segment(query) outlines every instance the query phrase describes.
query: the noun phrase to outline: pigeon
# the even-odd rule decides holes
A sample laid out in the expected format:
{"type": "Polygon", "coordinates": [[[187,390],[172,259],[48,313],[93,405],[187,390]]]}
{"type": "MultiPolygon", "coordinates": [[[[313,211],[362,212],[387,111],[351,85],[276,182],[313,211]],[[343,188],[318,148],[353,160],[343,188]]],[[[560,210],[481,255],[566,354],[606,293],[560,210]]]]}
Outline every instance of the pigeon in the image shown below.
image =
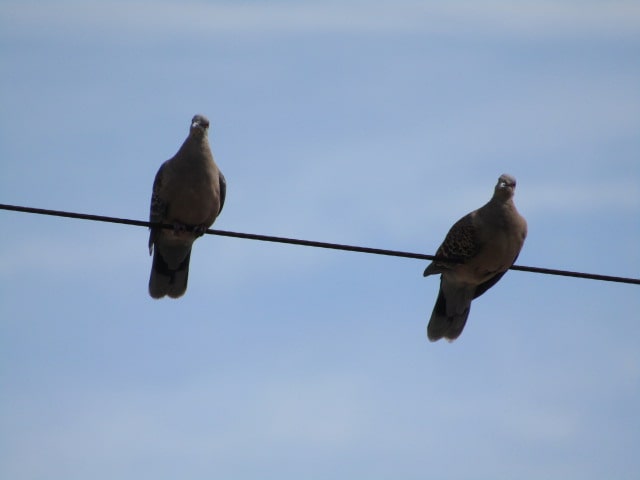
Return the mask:
{"type": "Polygon", "coordinates": [[[193,242],[211,226],[224,207],[226,192],[226,180],[214,161],[208,139],[209,120],[204,115],[196,115],[192,119],[189,134],[176,154],[161,165],[154,179],[150,210],[150,222],[158,224],[172,225],[173,229],[154,226],[150,227],[149,253],[154,255],[149,282],[149,293],[152,298],[160,299],[166,295],[172,298],[179,298],[186,292],[190,258],[193,242]]]}
{"type": "Polygon", "coordinates": [[[499,177],[492,199],[483,206],[458,220],[451,228],[442,244],[436,252],[435,259],[424,271],[424,276],[441,274],[439,293],[427,329],[427,334],[430,341],[436,341],[443,338],[451,342],[460,336],[468,317],[472,300],[480,296],[499,281],[516,260],[523,246],[527,233],[527,222],[518,212],[513,201],[516,184],[516,179],[506,173],[499,177]]]}

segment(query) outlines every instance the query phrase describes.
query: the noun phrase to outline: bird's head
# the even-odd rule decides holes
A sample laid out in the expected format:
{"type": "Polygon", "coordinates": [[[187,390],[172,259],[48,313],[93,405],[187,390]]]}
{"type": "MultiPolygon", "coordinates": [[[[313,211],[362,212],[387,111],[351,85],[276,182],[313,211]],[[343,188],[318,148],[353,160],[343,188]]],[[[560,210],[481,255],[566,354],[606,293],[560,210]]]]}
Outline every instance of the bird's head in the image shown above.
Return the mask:
{"type": "Polygon", "coordinates": [[[495,196],[506,199],[512,198],[515,192],[516,184],[516,180],[513,176],[506,174],[502,174],[499,178],[495,188],[495,196]]]}
{"type": "Polygon", "coordinates": [[[203,135],[207,133],[209,126],[209,121],[204,115],[196,114],[192,119],[190,129],[190,133],[193,134],[203,135]]]}

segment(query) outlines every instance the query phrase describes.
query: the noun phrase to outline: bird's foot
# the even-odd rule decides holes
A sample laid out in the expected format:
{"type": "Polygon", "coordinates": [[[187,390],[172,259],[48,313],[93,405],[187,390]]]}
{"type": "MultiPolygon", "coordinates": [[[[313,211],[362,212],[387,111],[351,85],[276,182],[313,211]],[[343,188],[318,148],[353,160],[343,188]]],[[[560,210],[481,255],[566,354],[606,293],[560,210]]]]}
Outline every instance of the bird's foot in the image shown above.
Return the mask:
{"type": "Polygon", "coordinates": [[[198,237],[202,236],[207,230],[207,226],[203,224],[199,225],[197,225],[193,227],[193,233],[198,237]]]}
{"type": "Polygon", "coordinates": [[[177,222],[173,223],[173,232],[175,235],[180,236],[186,233],[193,234],[197,237],[201,236],[207,231],[207,226],[204,224],[192,226],[177,222]]]}
{"type": "Polygon", "coordinates": [[[173,223],[173,231],[175,234],[179,234],[187,231],[188,229],[187,225],[186,225],[182,223],[177,222],[173,223]]]}

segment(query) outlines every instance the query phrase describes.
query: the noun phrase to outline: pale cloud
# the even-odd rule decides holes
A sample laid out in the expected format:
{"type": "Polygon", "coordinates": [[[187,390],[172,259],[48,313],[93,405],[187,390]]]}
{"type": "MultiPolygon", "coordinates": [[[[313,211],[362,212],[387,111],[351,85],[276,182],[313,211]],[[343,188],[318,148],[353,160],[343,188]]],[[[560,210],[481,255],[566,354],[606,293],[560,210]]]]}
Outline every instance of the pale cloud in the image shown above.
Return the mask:
{"type": "Polygon", "coordinates": [[[303,33],[327,32],[360,33],[408,32],[509,34],[523,36],[542,31],[548,34],[563,36],[590,34],[625,36],[637,34],[640,30],[640,6],[635,2],[628,1],[608,2],[535,2],[523,4],[500,0],[483,2],[462,1],[452,2],[387,1],[373,2],[281,2],[247,3],[151,2],[145,1],[123,2],[57,2],[49,4],[20,2],[5,3],[0,9],[7,25],[14,31],[23,28],[33,28],[44,31],[53,28],[134,35],[186,33],[204,35],[234,34],[303,33]]]}
{"type": "Polygon", "coordinates": [[[502,427],[506,433],[516,438],[529,442],[552,443],[575,441],[576,437],[579,433],[579,426],[580,420],[577,413],[568,409],[552,408],[547,405],[525,404],[520,404],[505,412],[501,419],[502,427]]]}
{"type": "MultiPolygon", "coordinates": [[[[42,474],[40,466],[58,462],[73,466],[70,472],[76,474],[91,468],[124,470],[149,458],[157,458],[161,465],[175,457],[187,458],[194,464],[204,464],[209,470],[214,463],[221,469],[246,461],[248,448],[253,462],[259,462],[261,445],[282,446],[287,453],[301,445],[310,445],[322,452],[344,451],[356,444],[363,424],[374,420],[363,406],[370,395],[369,386],[358,376],[334,372],[300,378],[272,377],[260,380],[252,376],[251,382],[245,385],[232,374],[211,375],[167,389],[137,387],[118,391],[53,391],[50,405],[39,415],[30,418],[19,415],[5,422],[12,426],[25,426],[8,449],[14,456],[4,464],[3,472],[15,472],[31,463],[16,452],[38,452],[39,462],[28,467],[34,477],[42,474]],[[30,432],[32,421],[39,424],[37,437],[30,432]]],[[[25,397],[21,401],[32,408],[34,399],[25,397]]],[[[145,471],[152,467],[145,465],[145,471]]]]}
{"type": "Polygon", "coordinates": [[[136,230],[130,227],[116,228],[113,233],[99,232],[89,227],[88,222],[84,223],[85,230],[72,237],[66,236],[63,223],[59,228],[61,233],[50,234],[46,236],[14,236],[5,240],[0,256],[0,279],[26,274],[36,271],[44,275],[54,271],[59,277],[75,276],[79,272],[115,271],[127,265],[135,264],[137,259],[149,257],[146,242],[147,234],[136,230]]]}
{"type": "Polygon", "coordinates": [[[636,213],[640,211],[640,188],[634,178],[622,177],[615,180],[608,179],[587,183],[573,184],[553,178],[549,181],[527,186],[526,190],[517,194],[530,213],[549,212],[556,214],[574,214],[578,213],[591,214],[598,212],[636,213]]]}

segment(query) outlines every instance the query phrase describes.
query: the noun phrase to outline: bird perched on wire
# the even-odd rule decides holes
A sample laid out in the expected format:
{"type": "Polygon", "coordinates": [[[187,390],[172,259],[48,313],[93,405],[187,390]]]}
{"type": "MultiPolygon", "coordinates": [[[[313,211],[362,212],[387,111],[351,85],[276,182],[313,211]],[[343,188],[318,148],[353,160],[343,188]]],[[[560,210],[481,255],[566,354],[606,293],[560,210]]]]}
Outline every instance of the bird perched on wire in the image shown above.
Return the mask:
{"type": "Polygon", "coordinates": [[[178,298],[186,292],[190,258],[193,242],[211,226],[222,210],[226,194],[226,180],[215,163],[208,141],[209,120],[204,115],[195,115],[192,119],[188,136],[176,154],[161,165],[155,177],[150,208],[150,222],[173,225],[173,229],[152,226],[150,230],[149,252],[154,255],[149,282],[149,295],[154,298],[170,297],[178,298]]]}
{"type": "Polygon", "coordinates": [[[439,293],[427,329],[428,340],[434,341],[444,338],[451,342],[461,334],[468,317],[472,300],[480,296],[497,283],[518,257],[527,234],[527,223],[517,210],[513,201],[516,184],[516,179],[506,173],[499,177],[492,199],[480,208],[464,216],[453,225],[436,253],[436,259],[424,270],[424,275],[441,274],[439,293]]]}

